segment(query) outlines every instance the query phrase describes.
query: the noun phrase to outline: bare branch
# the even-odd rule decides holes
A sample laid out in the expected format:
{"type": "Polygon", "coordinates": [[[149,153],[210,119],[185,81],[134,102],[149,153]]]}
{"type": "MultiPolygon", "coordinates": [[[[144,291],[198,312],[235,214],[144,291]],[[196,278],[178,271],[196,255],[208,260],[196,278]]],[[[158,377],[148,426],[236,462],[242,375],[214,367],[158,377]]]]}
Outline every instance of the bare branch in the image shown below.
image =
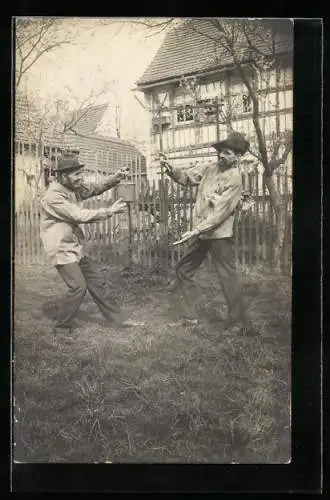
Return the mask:
{"type": "MultiPolygon", "coordinates": [[[[50,27],[54,25],[52,24],[46,24],[42,26],[41,26],[40,30],[31,37],[31,39],[38,35],[37,39],[36,41],[32,43],[32,47],[31,48],[23,57],[23,62],[28,58],[33,51],[37,48],[41,41],[46,35],[50,27]]],[[[22,48],[22,43],[20,47],[22,48]]]]}
{"type": "Polygon", "coordinates": [[[33,65],[38,60],[39,60],[42,55],[64,44],[68,44],[71,42],[66,41],[62,41],[48,46],[39,52],[31,62],[26,66],[25,67],[22,72],[22,75],[26,73],[33,65]]]}
{"type": "Polygon", "coordinates": [[[261,159],[260,155],[254,152],[250,149],[248,150],[250,154],[260,161],[261,161],[261,159]]]}
{"type": "Polygon", "coordinates": [[[21,58],[19,65],[17,80],[16,85],[17,83],[17,88],[19,85],[23,74],[22,72],[23,64],[23,60],[22,51],[20,47],[19,46],[19,50],[22,57],[21,58]]]}
{"type": "Polygon", "coordinates": [[[248,33],[247,26],[245,22],[244,24],[243,22],[242,27],[246,41],[250,49],[257,54],[258,54],[263,57],[268,55],[259,49],[256,45],[251,42],[250,36],[248,33]]]}
{"type": "Polygon", "coordinates": [[[258,97],[255,92],[248,77],[241,64],[238,60],[233,49],[232,54],[235,65],[249,93],[253,106],[252,118],[258,141],[260,154],[265,170],[266,172],[268,168],[268,158],[266,145],[259,121],[259,104],[258,97]]]}
{"type": "Polygon", "coordinates": [[[275,161],[278,155],[279,150],[281,146],[281,143],[278,139],[275,143],[272,154],[271,159],[270,161],[273,162],[275,161]]]}
{"type": "MultiPolygon", "coordinates": [[[[39,35],[39,32],[42,32],[45,26],[42,25],[39,30],[38,30],[25,38],[23,37],[23,33],[17,33],[17,45],[18,45],[22,48],[27,42],[31,41],[31,40],[39,35]]],[[[54,24],[55,20],[54,19],[50,19],[52,20],[49,20],[49,27],[54,24]]]]}
{"type": "Polygon", "coordinates": [[[71,116],[70,120],[68,122],[64,122],[63,127],[63,133],[68,132],[66,131],[71,131],[78,135],[75,128],[83,118],[95,104],[96,100],[103,94],[108,92],[108,88],[104,88],[97,92],[89,94],[80,104],[79,106],[71,116]]]}
{"type": "Polygon", "coordinates": [[[82,119],[88,112],[92,106],[92,104],[88,105],[80,115],[78,111],[82,109],[82,105],[80,105],[78,109],[72,115],[71,119],[68,123],[64,122],[63,133],[70,130],[76,133],[73,127],[75,127],[82,119]]]}
{"type": "Polygon", "coordinates": [[[134,25],[139,25],[148,29],[151,32],[145,36],[148,38],[157,35],[174,24],[175,24],[176,18],[169,18],[162,20],[157,21],[151,20],[147,18],[138,18],[136,19],[130,19],[128,22],[124,19],[105,19],[99,20],[99,24],[105,26],[111,25],[117,23],[121,24],[120,30],[125,24],[131,27],[134,25]]]}
{"type": "Polygon", "coordinates": [[[277,148],[276,156],[273,151],[273,153],[271,161],[269,163],[269,167],[271,171],[273,171],[279,166],[286,163],[287,160],[289,155],[292,150],[292,143],[290,139],[286,142],[284,151],[281,157],[277,159],[276,158],[277,155],[281,144],[280,140],[279,140],[276,145],[276,150],[277,148]]]}
{"type": "Polygon", "coordinates": [[[41,18],[41,20],[37,19],[25,21],[17,21],[16,26],[16,44],[18,55],[18,61],[16,71],[16,86],[18,87],[21,82],[23,75],[45,54],[65,44],[72,43],[72,37],[64,36],[59,37],[56,29],[60,22],[58,18],[53,19],[41,18]]]}
{"type": "Polygon", "coordinates": [[[234,62],[235,66],[239,73],[241,78],[247,89],[253,105],[253,109],[252,118],[258,141],[259,148],[261,160],[263,164],[266,172],[268,168],[268,158],[266,145],[261,128],[259,120],[259,107],[258,96],[253,86],[250,81],[248,76],[246,72],[243,68],[237,52],[234,45],[235,41],[234,30],[235,26],[232,24],[232,32],[230,36],[222,24],[221,28],[223,35],[221,42],[220,42],[223,47],[225,47],[232,57],[234,62]]]}
{"type": "MultiPolygon", "coordinates": [[[[151,38],[149,37],[157,35],[159,34],[166,29],[167,29],[169,24],[162,24],[164,25],[159,25],[160,27],[157,32],[151,33],[148,35],[146,35],[146,38],[151,38]]],[[[154,26],[153,29],[155,28],[154,26]]]]}
{"type": "Polygon", "coordinates": [[[158,22],[148,21],[143,21],[139,19],[137,20],[130,21],[136,24],[141,24],[147,26],[148,28],[152,28],[171,25],[175,18],[170,18],[163,21],[158,22]]]}
{"type": "Polygon", "coordinates": [[[260,21],[256,21],[252,22],[247,22],[249,29],[250,33],[254,35],[256,41],[253,45],[253,50],[259,45],[258,41],[259,42],[263,45],[267,45],[270,50],[271,50],[271,40],[269,36],[269,28],[260,25],[260,21]]]}

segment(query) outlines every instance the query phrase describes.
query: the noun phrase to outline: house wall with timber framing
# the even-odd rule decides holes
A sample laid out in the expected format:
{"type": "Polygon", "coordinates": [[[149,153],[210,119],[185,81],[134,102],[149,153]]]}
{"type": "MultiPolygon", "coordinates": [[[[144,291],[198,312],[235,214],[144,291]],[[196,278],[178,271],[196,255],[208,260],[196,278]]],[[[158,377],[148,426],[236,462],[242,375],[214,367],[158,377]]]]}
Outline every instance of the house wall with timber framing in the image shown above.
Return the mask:
{"type": "MultiPolygon", "coordinates": [[[[217,154],[211,144],[225,138],[229,131],[229,125],[223,117],[227,112],[226,108],[230,107],[235,113],[231,121],[231,126],[234,130],[244,133],[250,140],[255,141],[256,136],[252,118],[252,105],[245,85],[235,70],[231,67],[189,76],[197,76],[199,85],[197,102],[180,84],[179,77],[161,85],[157,84],[145,86],[143,90],[146,103],[150,111],[150,155],[155,160],[151,165],[149,175],[151,179],[160,177],[160,169],[156,159],[161,150],[175,167],[188,168],[197,164],[216,160],[217,154]],[[218,116],[215,107],[216,100],[218,104],[218,116]],[[159,103],[164,105],[159,113],[159,103]]],[[[292,129],[293,97],[293,67],[292,54],[284,54],[279,57],[277,68],[267,72],[257,81],[261,128],[268,145],[272,145],[273,137],[292,129]]],[[[288,189],[292,192],[292,159],[290,154],[285,165],[278,167],[287,174],[289,181],[288,189]]],[[[262,165],[257,168],[262,174],[262,165]]],[[[260,174],[259,185],[262,184],[260,174]]]]}

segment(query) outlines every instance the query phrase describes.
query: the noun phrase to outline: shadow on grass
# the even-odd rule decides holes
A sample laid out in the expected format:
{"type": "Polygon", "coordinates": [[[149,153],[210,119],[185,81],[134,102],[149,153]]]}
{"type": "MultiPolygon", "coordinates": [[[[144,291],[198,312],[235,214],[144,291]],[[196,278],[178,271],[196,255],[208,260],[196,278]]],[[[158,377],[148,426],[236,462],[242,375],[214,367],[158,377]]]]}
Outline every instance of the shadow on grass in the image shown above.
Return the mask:
{"type": "MultiPolygon", "coordinates": [[[[50,301],[45,303],[41,306],[41,310],[44,316],[49,319],[55,321],[56,317],[64,298],[63,297],[54,301],[50,301]]],[[[105,321],[102,316],[100,311],[99,313],[100,317],[92,315],[87,311],[80,309],[77,315],[77,320],[86,323],[96,323],[100,325],[105,325],[105,321]]]]}

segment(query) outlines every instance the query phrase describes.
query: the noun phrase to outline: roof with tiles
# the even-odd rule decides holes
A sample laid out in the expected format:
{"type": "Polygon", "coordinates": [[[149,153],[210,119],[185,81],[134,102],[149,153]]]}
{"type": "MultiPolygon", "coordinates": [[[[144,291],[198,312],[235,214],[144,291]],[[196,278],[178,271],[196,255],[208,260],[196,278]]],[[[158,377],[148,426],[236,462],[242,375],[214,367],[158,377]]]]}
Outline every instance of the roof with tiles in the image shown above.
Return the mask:
{"type": "Polygon", "coordinates": [[[91,150],[96,148],[105,151],[109,150],[125,152],[136,152],[138,151],[135,145],[134,145],[128,141],[110,137],[102,136],[98,134],[93,134],[86,136],[69,132],[63,135],[62,144],[64,148],[71,148],[76,147],[80,150],[91,150]]]}
{"type": "Polygon", "coordinates": [[[103,117],[108,107],[108,104],[101,104],[80,109],[80,110],[73,113],[73,119],[76,124],[73,128],[81,134],[86,135],[94,134],[103,117]]]}
{"type": "MultiPolygon", "coordinates": [[[[141,86],[158,82],[191,74],[198,72],[204,72],[233,64],[233,59],[220,48],[216,41],[219,37],[219,30],[210,20],[204,19],[194,19],[183,22],[182,25],[169,31],[151,63],[137,82],[137,86],[141,86]]],[[[292,25],[287,23],[284,27],[278,30],[277,44],[276,49],[277,53],[285,53],[293,51],[293,38],[292,25]]],[[[254,40],[260,50],[263,45],[261,41],[254,40]]]]}

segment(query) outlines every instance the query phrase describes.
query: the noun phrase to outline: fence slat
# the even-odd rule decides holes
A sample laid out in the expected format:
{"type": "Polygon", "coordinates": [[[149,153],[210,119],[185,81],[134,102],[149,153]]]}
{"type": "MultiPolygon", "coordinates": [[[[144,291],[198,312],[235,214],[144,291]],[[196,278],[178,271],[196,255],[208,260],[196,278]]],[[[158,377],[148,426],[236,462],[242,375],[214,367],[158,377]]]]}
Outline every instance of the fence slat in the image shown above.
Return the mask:
{"type": "Polygon", "coordinates": [[[156,183],[154,179],[153,184],[153,209],[155,220],[154,228],[155,244],[155,249],[153,257],[154,258],[154,262],[155,264],[160,261],[159,260],[159,244],[158,235],[159,231],[157,229],[157,223],[159,227],[161,223],[156,221],[157,213],[157,202],[156,195],[157,197],[156,188],[156,183]]]}
{"type": "Polygon", "coordinates": [[[259,229],[259,216],[260,218],[259,209],[259,174],[258,170],[255,174],[255,193],[256,193],[254,205],[255,223],[255,235],[256,257],[256,264],[258,267],[259,263],[259,244],[260,240],[259,229]]]}
{"type": "Polygon", "coordinates": [[[162,267],[163,267],[164,257],[163,238],[164,240],[164,192],[163,188],[164,182],[164,175],[163,173],[160,179],[159,178],[157,183],[158,195],[159,217],[160,218],[159,223],[159,262],[161,266],[162,267]]]}
{"type": "Polygon", "coordinates": [[[24,209],[23,207],[24,215],[24,264],[29,264],[30,245],[29,242],[29,219],[28,208],[27,203],[24,203],[24,209]]]}
{"type": "Polygon", "coordinates": [[[37,265],[40,261],[39,251],[40,249],[39,240],[40,242],[39,235],[39,201],[37,198],[35,201],[35,209],[34,213],[35,229],[35,262],[37,265]]]}
{"type": "Polygon", "coordinates": [[[266,244],[266,188],[264,178],[262,180],[262,253],[263,261],[265,262],[267,257],[266,244]]]}
{"type": "Polygon", "coordinates": [[[43,260],[43,250],[41,244],[42,244],[40,236],[40,215],[41,217],[40,210],[40,205],[38,202],[36,205],[36,237],[37,257],[36,262],[40,264],[43,260]]]}
{"type": "Polygon", "coordinates": [[[108,261],[108,247],[109,247],[107,239],[107,219],[102,219],[104,220],[100,221],[101,231],[102,251],[103,249],[102,254],[101,263],[104,264],[108,261]]]}
{"type": "MultiPolygon", "coordinates": [[[[181,238],[182,231],[181,230],[181,202],[180,198],[181,192],[181,185],[177,183],[176,187],[177,191],[176,202],[177,200],[176,221],[176,231],[175,240],[177,240],[181,238]]],[[[177,259],[180,260],[181,256],[181,249],[179,244],[176,248],[177,248],[177,259]]]]}
{"type": "Polygon", "coordinates": [[[236,265],[240,265],[238,247],[239,249],[239,228],[240,214],[238,213],[239,214],[235,214],[234,225],[234,256],[236,265]]]}
{"type": "Polygon", "coordinates": [[[141,262],[142,259],[143,261],[143,255],[141,249],[141,245],[140,241],[141,231],[140,217],[142,212],[140,212],[139,207],[139,200],[137,196],[135,200],[132,204],[132,217],[134,218],[135,222],[133,232],[134,237],[133,238],[133,255],[135,256],[136,262],[142,263],[141,262]]]}
{"type": "MultiPolygon", "coordinates": [[[[148,183],[147,197],[147,209],[148,213],[147,226],[147,243],[148,263],[149,267],[152,267],[152,237],[151,208],[151,185],[152,184],[148,183]]],[[[154,218],[154,225],[155,223],[155,216],[154,218]]]]}
{"type": "Polygon", "coordinates": [[[109,261],[112,265],[114,260],[113,243],[113,238],[112,234],[113,228],[113,217],[109,217],[107,220],[107,230],[108,234],[109,250],[109,261]]]}
{"type": "Polygon", "coordinates": [[[165,269],[169,268],[168,267],[169,259],[169,241],[168,237],[169,229],[169,183],[168,178],[165,179],[164,202],[164,255],[164,259],[165,269]]]}
{"type": "Polygon", "coordinates": [[[268,229],[268,261],[269,265],[271,265],[273,260],[273,246],[272,244],[273,240],[273,236],[274,218],[275,216],[273,208],[271,203],[269,200],[268,205],[268,225],[267,223],[268,229]]]}
{"type": "Polygon", "coordinates": [[[15,259],[15,263],[17,263],[21,264],[21,248],[19,238],[19,212],[15,211],[14,212],[14,222],[13,239],[14,251],[15,259]]]}
{"type": "Polygon", "coordinates": [[[20,212],[18,211],[19,212],[15,212],[15,217],[14,222],[15,220],[14,230],[14,234],[15,254],[15,259],[18,264],[22,264],[22,247],[20,235],[20,223],[21,225],[20,216],[20,212]]]}
{"type": "Polygon", "coordinates": [[[165,239],[167,239],[166,226],[166,193],[165,178],[163,175],[163,178],[159,180],[158,185],[159,200],[160,218],[160,263],[162,268],[166,268],[166,243],[165,239]]]}
{"type": "MultiPolygon", "coordinates": [[[[171,243],[173,243],[175,238],[174,238],[175,218],[174,195],[175,197],[174,182],[172,178],[170,183],[171,195],[171,243]]],[[[175,265],[175,259],[174,248],[176,247],[171,246],[171,263],[173,269],[175,265]]]]}
{"type": "Polygon", "coordinates": [[[193,228],[193,210],[194,202],[193,204],[194,194],[194,188],[191,186],[189,186],[189,205],[190,215],[189,213],[190,220],[189,229],[192,230],[193,228]]]}
{"type": "Polygon", "coordinates": [[[30,212],[27,205],[27,201],[25,204],[24,210],[25,218],[25,251],[26,249],[25,254],[26,264],[30,263],[31,246],[30,239],[30,212]]]}
{"type": "MultiPolygon", "coordinates": [[[[248,260],[249,266],[252,266],[253,262],[253,243],[252,239],[253,233],[252,235],[253,227],[252,223],[253,221],[253,216],[251,208],[248,212],[248,226],[249,230],[248,245],[248,260]]],[[[248,189],[251,194],[253,191],[253,182],[252,175],[250,172],[248,175],[248,189]]]]}
{"type": "MultiPolygon", "coordinates": [[[[142,257],[141,262],[143,268],[147,264],[145,263],[146,255],[146,233],[145,220],[146,216],[145,195],[145,186],[140,185],[142,186],[141,187],[139,199],[141,200],[142,212],[140,212],[142,217],[141,222],[141,232],[142,230],[141,239],[141,253],[142,257]]],[[[139,209],[139,204],[137,208],[139,209]]]]}
{"type": "MultiPolygon", "coordinates": [[[[243,213],[241,217],[241,236],[242,234],[241,241],[241,249],[242,247],[241,254],[241,264],[244,268],[245,265],[246,259],[245,251],[246,253],[246,237],[245,228],[246,224],[245,223],[246,217],[244,213],[243,213]]],[[[243,190],[247,189],[246,188],[246,178],[244,173],[242,177],[243,183],[243,190]]]]}
{"type": "Polygon", "coordinates": [[[187,194],[187,189],[185,186],[182,191],[183,191],[182,193],[183,211],[183,230],[185,233],[188,229],[187,225],[187,205],[188,201],[187,194]]]}
{"type": "MultiPolygon", "coordinates": [[[[96,245],[97,263],[99,264],[101,263],[102,255],[102,250],[101,243],[102,245],[101,230],[101,221],[97,221],[95,225],[95,231],[96,245]]],[[[101,205],[100,200],[95,200],[95,208],[100,208],[101,205]]]]}
{"type": "Polygon", "coordinates": [[[33,263],[33,258],[34,242],[35,240],[32,226],[33,212],[33,207],[31,203],[32,202],[30,202],[27,207],[28,225],[28,234],[27,232],[28,240],[29,251],[28,258],[28,262],[29,264],[33,263]]]}
{"type": "Polygon", "coordinates": [[[30,219],[30,227],[31,247],[31,263],[35,263],[36,261],[36,233],[37,235],[36,228],[35,213],[36,209],[36,205],[35,200],[32,200],[30,206],[31,204],[30,219]]]}
{"type": "Polygon", "coordinates": [[[27,210],[26,205],[24,202],[21,206],[21,214],[22,222],[21,231],[22,251],[22,257],[23,266],[27,264],[28,241],[27,234],[27,210]]]}
{"type": "Polygon", "coordinates": [[[289,262],[289,247],[291,243],[291,227],[289,227],[289,206],[290,202],[288,198],[288,178],[287,165],[286,167],[284,177],[284,195],[285,217],[285,226],[286,232],[284,244],[284,254],[283,258],[284,262],[284,266],[287,267],[289,262]]]}

